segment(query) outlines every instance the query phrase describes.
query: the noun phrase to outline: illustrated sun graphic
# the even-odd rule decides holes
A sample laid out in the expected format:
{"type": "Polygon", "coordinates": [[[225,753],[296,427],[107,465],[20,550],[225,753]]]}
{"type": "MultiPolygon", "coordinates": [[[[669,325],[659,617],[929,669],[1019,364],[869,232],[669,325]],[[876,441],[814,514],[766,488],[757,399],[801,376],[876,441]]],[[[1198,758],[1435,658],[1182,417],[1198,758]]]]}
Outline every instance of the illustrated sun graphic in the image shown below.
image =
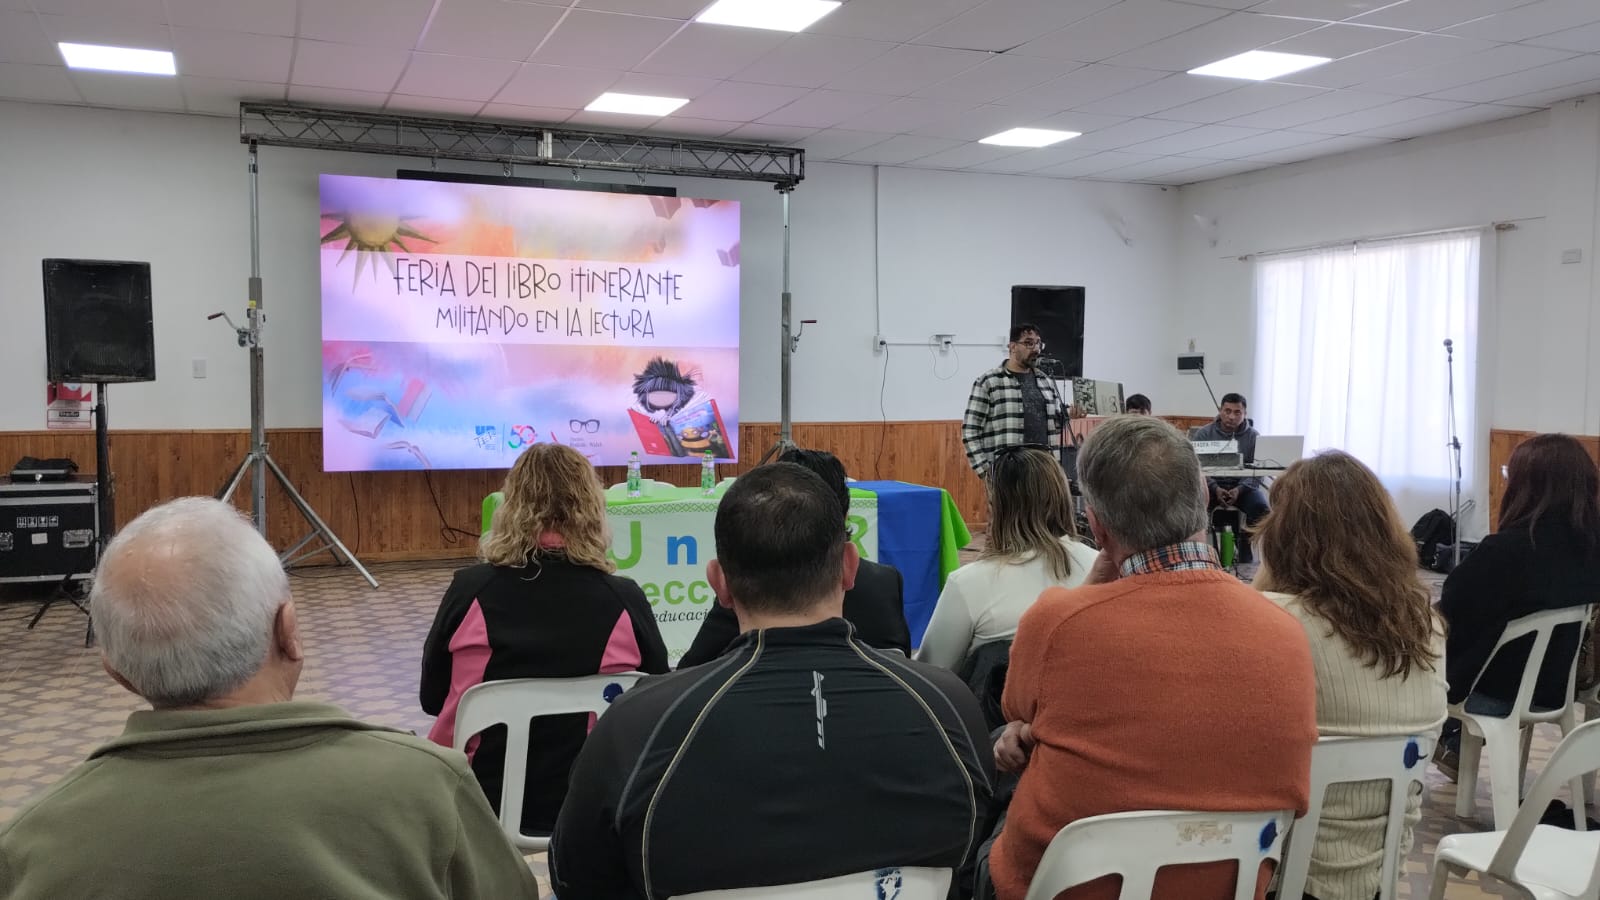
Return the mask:
{"type": "Polygon", "coordinates": [[[401,238],[411,238],[431,243],[438,243],[406,224],[419,217],[369,211],[332,212],[329,216],[339,221],[338,225],[320,239],[324,245],[343,240],[348,241],[336,265],[342,265],[353,250],[357,254],[352,282],[352,288],[357,284],[364,269],[369,267],[375,280],[378,270],[378,259],[382,259],[391,273],[395,273],[396,265],[391,249],[398,249],[407,253],[413,252],[401,238]]]}

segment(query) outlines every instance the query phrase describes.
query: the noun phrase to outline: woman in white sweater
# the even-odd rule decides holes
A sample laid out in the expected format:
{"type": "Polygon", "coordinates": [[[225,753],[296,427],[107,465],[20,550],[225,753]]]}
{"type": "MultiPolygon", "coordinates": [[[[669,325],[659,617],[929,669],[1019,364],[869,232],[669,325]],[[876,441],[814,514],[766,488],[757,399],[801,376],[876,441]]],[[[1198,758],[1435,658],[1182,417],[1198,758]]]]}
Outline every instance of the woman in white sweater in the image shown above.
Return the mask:
{"type": "MultiPolygon", "coordinates": [[[[1396,736],[1437,732],[1446,717],[1446,683],[1443,676],[1444,632],[1427,588],[1417,576],[1414,545],[1391,498],[1372,471],[1346,452],[1329,451],[1293,464],[1271,487],[1271,510],[1255,532],[1263,563],[1253,585],[1301,621],[1309,640],[1315,669],[1319,733],[1325,736],[1396,736]]],[[[1330,785],[1313,848],[1305,897],[1317,900],[1369,900],[1378,893],[1388,802],[1386,782],[1330,785]]],[[[1403,839],[1407,851],[1420,813],[1420,787],[1412,786],[1403,839]]]]}
{"type": "Polygon", "coordinates": [[[1014,638],[1021,615],[1051,586],[1073,587],[1085,581],[1098,552],[1077,540],[1073,504],[1066,478],[1058,460],[1046,451],[1028,448],[1007,448],[996,454],[987,478],[989,517],[986,546],[979,559],[950,573],[917,652],[917,659],[955,671],[973,650],[985,643],[1014,638]]]}

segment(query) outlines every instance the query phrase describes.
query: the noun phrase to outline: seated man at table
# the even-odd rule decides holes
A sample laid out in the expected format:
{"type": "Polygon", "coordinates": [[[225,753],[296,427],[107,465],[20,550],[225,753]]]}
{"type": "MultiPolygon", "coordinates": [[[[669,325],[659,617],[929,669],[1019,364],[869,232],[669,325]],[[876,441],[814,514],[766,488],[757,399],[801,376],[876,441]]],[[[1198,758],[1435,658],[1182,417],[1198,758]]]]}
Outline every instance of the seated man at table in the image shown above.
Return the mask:
{"type": "Polygon", "coordinates": [[[842,617],[843,595],[855,576],[857,551],[844,532],[838,497],[817,475],[795,464],[775,462],[739,477],[719,504],[715,527],[718,558],[707,564],[707,575],[717,594],[730,600],[744,633],[713,663],[642,681],[601,716],[578,758],[550,847],[552,887],[561,900],[659,899],[705,891],[801,883],[894,867],[960,868],[977,847],[991,794],[993,761],[978,702],[954,674],[867,647],[842,617]]]}
{"type": "MultiPolygon", "coordinates": [[[[859,638],[872,647],[910,654],[910,636],[903,609],[903,578],[895,567],[861,559],[854,584],[844,595],[843,617],[853,625],[859,638]]],[[[677,663],[680,670],[715,659],[739,634],[738,621],[727,598],[720,595],[704,619],[691,647],[677,663]]],[[[846,471],[837,457],[827,451],[792,449],[780,455],[780,461],[797,464],[817,473],[834,493],[847,512],[849,507],[849,492],[846,471]]]]}
{"type": "MultiPolygon", "coordinates": [[[[1240,510],[1247,527],[1240,529],[1239,561],[1249,563],[1252,557],[1247,528],[1255,526],[1269,511],[1267,495],[1258,478],[1208,478],[1209,509],[1230,508],[1240,510]]],[[[1243,461],[1247,465],[1255,462],[1255,451],[1258,434],[1251,420],[1247,418],[1247,401],[1240,393],[1227,393],[1222,399],[1217,417],[1213,422],[1194,430],[1191,436],[1195,442],[1236,442],[1243,461]]]]}
{"type": "Polygon", "coordinates": [[[232,506],[207,498],[185,498],[150,509],[121,530],[100,561],[90,598],[104,668],[112,679],[154,707],[131,713],[124,730],[0,830],[0,897],[16,900],[92,897],[262,900],[279,897],[536,898],[538,887],[522,857],[511,847],[461,754],[394,729],[363,723],[326,704],[292,700],[305,659],[293,599],[275,551],[232,506]]]}
{"type": "Polygon", "coordinates": [[[1128,414],[1148,416],[1152,414],[1152,403],[1148,397],[1140,392],[1127,397],[1124,404],[1124,412],[1128,414]]]}

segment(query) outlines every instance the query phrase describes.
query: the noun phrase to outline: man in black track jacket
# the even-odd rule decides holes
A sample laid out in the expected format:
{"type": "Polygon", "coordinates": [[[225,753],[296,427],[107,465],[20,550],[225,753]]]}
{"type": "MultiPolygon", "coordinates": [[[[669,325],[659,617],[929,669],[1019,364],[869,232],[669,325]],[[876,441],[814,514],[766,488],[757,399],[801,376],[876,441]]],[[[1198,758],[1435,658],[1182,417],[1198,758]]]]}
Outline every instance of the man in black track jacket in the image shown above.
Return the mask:
{"type": "Polygon", "coordinates": [[[853,583],[858,558],[845,533],[838,501],[817,474],[780,462],[742,475],[720,503],[716,523],[717,559],[708,565],[708,578],[719,597],[730,597],[743,634],[719,657],[699,667],[642,681],[601,717],[578,758],[551,843],[551,875],[560,900],[661,899],[701,891],[798,883],[900,865],[959,869],[983,839],[994,763],[978,703],[963,683],[949,672],[874,650],[859,640],[841,615],[843,594],[853,583]]]}

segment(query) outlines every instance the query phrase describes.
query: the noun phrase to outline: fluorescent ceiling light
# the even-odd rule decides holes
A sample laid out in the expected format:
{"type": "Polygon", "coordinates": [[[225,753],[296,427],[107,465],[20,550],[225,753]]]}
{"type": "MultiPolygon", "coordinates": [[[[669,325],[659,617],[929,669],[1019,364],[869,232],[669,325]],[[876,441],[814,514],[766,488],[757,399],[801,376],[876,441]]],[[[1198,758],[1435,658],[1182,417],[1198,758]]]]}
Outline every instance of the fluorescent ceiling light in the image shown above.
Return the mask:
{"type": "Polygon", "coordinates": [[[1331,58],[1261,50],[1253,50],[1190,70],[1187,74],[1254,80],[1267,80],[1327,63],[1331,58]]]}
{"type": "Polygon", "coordinates": [[[792,32],[800,32],[841,5],[840,0],[718,0],[695,17],[696,22],[792,32]]]}
{"type": "Polygon", "coordinates": [[[1035,148],[1047,146],[1080,136],[1080,132],[1065,131],[1030,128],[1015,128],[981,139],[978,143],[1003,146],[1035,148]]]}
{"type": "Polygon", "coordinates": [[[688,99],[607,92],[601,95],[585,107],[585,111],[660,117],[668,115],[688,102],[688,99]]]}
{"type": "Polygon", "coordinates": [[[58,46],[67,66],[76,69],[172,76],[176,74],[175,59],[171,51],[128,48],[61,42],[58,46]]]}

